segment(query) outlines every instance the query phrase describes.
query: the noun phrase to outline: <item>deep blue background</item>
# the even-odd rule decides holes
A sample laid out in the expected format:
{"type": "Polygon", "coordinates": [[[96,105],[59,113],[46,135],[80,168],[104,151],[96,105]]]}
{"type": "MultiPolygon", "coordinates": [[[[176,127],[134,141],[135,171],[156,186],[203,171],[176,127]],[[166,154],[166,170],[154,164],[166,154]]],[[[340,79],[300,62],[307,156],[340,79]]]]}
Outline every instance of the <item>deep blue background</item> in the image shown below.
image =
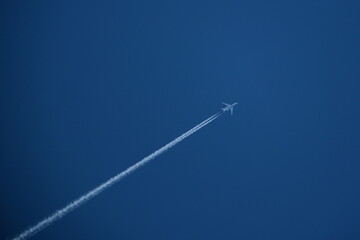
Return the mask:
{"type": "Polygon", "coordinates": [[[360,13],[360,1],[236,1],[14,1],[1,1],[0,12],[0,102],[1,106],[0,165],[0,239],[11,238],[94,187],[125,169],[211,115],[217,112],[222,102],[239,102],[233,117],[227,114],[94,199],[37,235],[33,239],[312,239],[360,239],[360,13]]]}

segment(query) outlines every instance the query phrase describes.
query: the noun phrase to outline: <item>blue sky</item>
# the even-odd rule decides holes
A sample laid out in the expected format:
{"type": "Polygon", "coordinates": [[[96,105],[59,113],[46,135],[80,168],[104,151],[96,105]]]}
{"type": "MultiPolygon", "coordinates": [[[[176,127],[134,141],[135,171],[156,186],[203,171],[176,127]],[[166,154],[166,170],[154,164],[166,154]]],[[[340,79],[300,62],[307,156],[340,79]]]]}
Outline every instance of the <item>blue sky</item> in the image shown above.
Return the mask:
{"type": "Polygon", "coordinates": [[[0,8],[0,105],[2,114],[0,120],[0,239],[8,239],[135,163],[218,111],[222,102],[239,102],[233,116],[225,115],[88,203],[37,235],[33,239],[283,239],[360,239],[360,209],[360,150],[360,96],[360,29],[360,3],[352,1],[165,1],[2,1],[0,8]]]}

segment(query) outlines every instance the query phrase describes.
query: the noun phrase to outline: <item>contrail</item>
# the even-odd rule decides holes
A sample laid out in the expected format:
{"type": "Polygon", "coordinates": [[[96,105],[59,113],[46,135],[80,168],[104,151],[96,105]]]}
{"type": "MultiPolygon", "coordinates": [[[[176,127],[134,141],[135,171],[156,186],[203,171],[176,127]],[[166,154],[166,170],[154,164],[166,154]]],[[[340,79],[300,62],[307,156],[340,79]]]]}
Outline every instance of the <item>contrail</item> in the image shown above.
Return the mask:
{"type": "Polygon", "coordinates": [[[114,184],[127,176],[136,170],[140,168],[167,150],[174,146],[178,143],[194,133],[214,120],[223,114],[222,112],[218,112],[218,113],[210,117],[183,134],[161,148],[144,158],[140,161],[126,169],[126,170],[111,178],[102,184],[70,203],[62,209],[58,210],[54,213],[40,222],[26,230],[12,240],[22,240],[27,239],[37,233],[41,231],[56,221],[60,219],[72,211],[79,207],[105,190],[114,184]]]}

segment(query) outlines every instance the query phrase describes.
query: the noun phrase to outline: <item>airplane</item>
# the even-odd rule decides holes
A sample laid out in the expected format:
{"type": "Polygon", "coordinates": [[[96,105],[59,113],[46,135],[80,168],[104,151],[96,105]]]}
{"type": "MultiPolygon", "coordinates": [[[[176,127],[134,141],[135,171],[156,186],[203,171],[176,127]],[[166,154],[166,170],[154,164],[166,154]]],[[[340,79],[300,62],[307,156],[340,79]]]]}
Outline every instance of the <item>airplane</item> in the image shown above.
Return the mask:
{"type": "Polygon", "coordinates": [[[233,110],[234,106],[238,103],[236,102],[232,104],[222,103],[227,106],[223,108],[220,108],[224,111],[222,112],[230,111],[231,115],[233,114],[233,110]]]}

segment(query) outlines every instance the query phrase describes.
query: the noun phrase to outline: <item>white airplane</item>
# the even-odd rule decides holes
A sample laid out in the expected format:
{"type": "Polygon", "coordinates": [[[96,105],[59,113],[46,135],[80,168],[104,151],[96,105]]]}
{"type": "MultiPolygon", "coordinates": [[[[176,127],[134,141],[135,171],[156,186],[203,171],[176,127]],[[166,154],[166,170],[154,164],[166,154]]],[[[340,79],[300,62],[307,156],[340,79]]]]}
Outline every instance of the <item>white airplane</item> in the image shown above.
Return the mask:
{"type": "Polygon", "coordinates": [[[233,114],[233,110],[234,106],[238,103],[236,102],[232,104],[222,103],[227,106],[223,108],[220,108],[224,111],[222,112],[230,111],[231,115],[233,114]]]}

